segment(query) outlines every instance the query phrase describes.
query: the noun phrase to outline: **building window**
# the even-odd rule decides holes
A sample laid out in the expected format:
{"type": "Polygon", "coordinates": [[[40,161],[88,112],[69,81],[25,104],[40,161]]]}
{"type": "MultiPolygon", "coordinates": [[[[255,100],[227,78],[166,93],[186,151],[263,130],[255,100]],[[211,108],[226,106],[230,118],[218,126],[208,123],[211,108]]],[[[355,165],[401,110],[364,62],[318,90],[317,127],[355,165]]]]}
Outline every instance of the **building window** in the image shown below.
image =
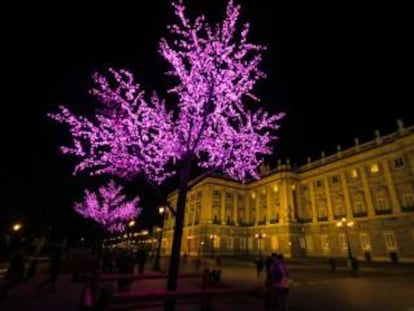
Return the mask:
{"type": "Polygon", "coordinates": [[[317,180],[316,183],[315,182],[317,188],[322,187],[322,180],[317,180]]]}
{"type": "Polygon", "coordinates": [[[313,240],[312,236],[306,236],[305,241],[306,239],[306,248],[309,250],[313,250],[313,240]]]}
{"type": "Polygon", "coordinates": [[[392,250],[396,249],[396,245],[395,236],[393,232],[385,232],[384,234],[385,242],[387,249],[392,250]]]}
{"type": "Polygon", "coordinates": [[[368,233],[362,233],[360,234],[360,238],[361,248],[364,250],[370,250],[371,248],[370,240],[369,235],[368,233]]]}
{"type": "Polygon", "coordinates": [[[375,209],[377,213],[381,214],[383,213],[387,213],[391,211],[391,208],[389,207],[388,200],[387,191],[384,189],[379,189],[375,194],[375,209]]]}
{"type": "Polygon", "coordinates": [[[380,210],[385,210],[386,208],[385,201],[385,197],[381,194],[377,194],[376,200],[377,204],[377,209],[380,210]]]}
{"type": "Polygon", "coordinates": [[[222,203],[222,196],[220,191],[216,190],[213,191],[212,200],[212,207],[213,217],[215,222],[219,222],[221,220],[220,218],[220,214],[222,203]]]}
{"type": "Polygon", "coordinates": [[[232,223],[234,221],[233,217],[233,213],[234,197],[232,193],[226,193],[225,196],[225,206],[226,220],[228,223],[232,223]]]}
{"type": "Polygon", "coordinates": [[[351,172],[351,177],[353,178],[357,178],[358,177],[358,173],[357,169],[353,169],[351,172]]]}
{"type": "Polygon", "coordinates": [[[347,245],[346,236],[344,233],[340,233],[342,234],[339,234],[339,243],[341,248],[343,249],[347,249],[347,245]]]}
{"type": "Polygon", "coordinates": [[[370,172],[373,173],[378,173],[379,171],[379,166],[376,162],[374,165],[373,163],[370,167],[370,172]]]}
{"type": "Polygon", "coordinates": [[[322,250],[327,251],[329,251],[330,247],[329,242],[329,236],[327,235],[322,235],[321,238],[321,242],[322,250]]]}
{"type": "Polygon", "coordinates": [[[335,184],[339,182],[339,176],[337,175],[333,176],[332,177],[332,183],[335,184]]]}
{"type": "Polygon", "coordinates": [[[402,206],[407,208],[414,207],[414,194],[411,192],[405,192],[407,193],[403,193],[402,198],[402,206]]]}
{"type": "Polygon", "coordinates": [[[248,238],[248,249],[253,249],[253,238],[248,238]]]}
{"type": "Polygon", "coordinates": [[[344,199],[342,195],[337,195],[334,201],[334,208],[335,216],[338,217],[345,216],[346,213],[344,203],[344,199]]]}
{"type": "Polygon", "coordinates": [[[300,237],[299,240],[300,248],[305,249],[306,247],[305,239],[302,237],[300,237]]]}
{"type": "Polygon", "coordinates": [[[280,201],[280,196],[279,192],[275,192],[274,191],[270,192],[270,206],[269,204],[270,212],[270,221],[273,223],[277,222],[278,218],[279,220],[280,201]]]}
{"type": "Polygon", "coordinates": [[[327,218],[327,209],[326,202],[324,198],[321,198],[318,203],[318,218],[322,219],[327,218]]]}
{"type": "Polygon", "coordinates": [[[240,240],[240,249],[246,249],[246,239],[245,237],[241,237],[240,240]]]}
{"type": "Polygon", "coordinates": [[[394,160],[394,165],[396,168],[401,167],[405,166],[404,165],[404,163],[403,158],[399,157],[395,159],[394,160]]]}
{"type": "Polygon", "coordinates": [[[227,240],[227,245],[226,245],[228,250],[233,250],[234,244],[234,242],[233,237],[228,237],[227,240]]]}
{"type": "Polygon", "coordinates": [[[364,194],[361,192],[359,192],[355,194],[353,202],[354,211],[354,215],[359,216],[363,216],[361,215],[366,214],[366,207],[364,201],[364,194]]]}

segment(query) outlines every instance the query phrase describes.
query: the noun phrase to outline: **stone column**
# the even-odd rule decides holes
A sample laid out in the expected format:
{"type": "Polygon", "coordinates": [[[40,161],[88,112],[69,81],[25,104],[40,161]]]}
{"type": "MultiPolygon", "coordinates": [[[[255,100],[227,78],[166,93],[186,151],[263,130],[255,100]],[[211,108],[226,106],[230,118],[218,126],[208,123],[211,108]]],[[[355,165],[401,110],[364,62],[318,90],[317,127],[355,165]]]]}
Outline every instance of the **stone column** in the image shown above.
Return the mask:
{"type": "Polygon", "coordinates": [[[233,216],[233,221],[236,226],[238,223],[238,192],[233,192],[233,208],[232,212],[233,216]]]}
{"type": "Polygon", "coordinates": [[[387,185],[387,187],[389,191],[392,208],[393,213],[396,214],[401,213],[401,208],[400,204],[393,179],[392,176],[388,161],[386,159],[381,161],[382,165],[384,169],[384,174],[387,185]]]}
{"type": "Polygon", "coordinates": [[[220,191],[221,195],[221,201],[220,199],[221,204],[220,209],[220,216],[221,224],[225,224],[226,222],[225,205],[225,193],[222,188],[220,191]]]}
{"type": "Polygon", "coordinates": [[[200,215],[200,223],[205,224],[211,224],[213,220],[212,209],[212,194],[213,190],[212,186],[208,185],[204,185],[202,189],[202,199],[200,215]]]}
{"type": "Polygon", "coordinates": [[[317,217],[317,213],[315,197],[314,184],[312,180],[309,184],[310,197],[311,201],[312,215],[312,223],[316,223],[318,222],[317,217]]]}
{"type": "Polygon", "coordinates": [[[347,184],[346,174],[343,171],[340,175],[341,180],[342,184],[342,189],[344,194],[344,198],[346,209],[346,218],[351,219],[353,218],[352,204],[351,203],[348,185],[347,184]]]}
{"type": "Polygon", "coordinates": [[[323,183],[325,190],[326,199],[327,203],[328,215],[328,221],[332,221],[334,220],[333,215],[332,203],[330,190],[328,178],[326,177],[323,178],[323,183]]]}
{"type": "Polygon", "coordinates": [[[273,191],[274,190],[269,187],[266,187],[266,224],[270,224],[270,222],[272,214],[271,212],[272,208],[274,208],[271,204],[271,191],[273,191]]]}
{"type": "Polygon", "coordinates": [[[288,220],[288,216],[287,214],[289,201],[288,200],[288,188],[286,180],[282,180],[280,183],[280,190],[279,188],[280,194],[280,200],[279,223],[286,223],[288,220]]]}
{"type": "Polygon", "coordinates": [[[288,197],[288,208],[289,206],[288,213],[289,213],[288,216],[289,221],[296,221],[296,209],[294,197],[294,188],[297,186],[294,184],[289,182],[287,185],[288,197]]]}
{"type": "Polygon", "coordinates": [[[362,183],[365,196],[367,205],[367,216],[374,216],[376,215],[373,203],[373,201],[371,193],[368,182],[367,176],[365,170],[366,169],[362,166],[359,171],[360,171],[361,175],[361,181],[362,183]]]}

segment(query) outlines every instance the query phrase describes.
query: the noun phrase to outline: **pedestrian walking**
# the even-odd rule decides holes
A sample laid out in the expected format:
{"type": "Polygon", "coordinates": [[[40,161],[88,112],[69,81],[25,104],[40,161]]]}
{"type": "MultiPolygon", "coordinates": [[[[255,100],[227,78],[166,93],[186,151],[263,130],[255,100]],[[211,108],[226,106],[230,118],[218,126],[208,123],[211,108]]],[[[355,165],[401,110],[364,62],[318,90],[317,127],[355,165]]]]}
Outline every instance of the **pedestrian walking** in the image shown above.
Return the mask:
{"type": "Polygon", "coordinates": [[[56,292],[56,284],[57,282],[60,269],[62,254],[62,250],[58,247],[56,247],[53,251],[49,260],[49,275],[47,279],[41,283],[36,287],[36,293],[39,293],[46,285],[50,285],[50,292],[56,292]]]}
{"type": "Polygon", "coordinates": [[[357,275],[358,275],[359,265],[358,259],[354,257],[352,257],[351,260],[351,264],[352,274],[357,275]]]}
{"type": "Polygon", "coordinates": [[[274,262],[271,267],[269,272],[271,275],[273,281],[272,290],[272,295],[271,303],[275,308],[271,310],[283,311],[287,311],[288,309],[289,279],[290,275],[286,264],[284,260],[284,256],[282,254],[278,254],[274,262]]]}
{"type": "Polygon", "coordinates": [[[263,266],[264,268],[264,262],[262,258],[260,257],[255,260],[255,262],[256,270],[258,279],[261,280],[262,276],[263,266]]]}
{"type": "Polygon", "coordinates": [[[331,267],[332,272],[335,272],[336,270],[336,261],[332,256],[329,260],[329,263],[331,267]]]}

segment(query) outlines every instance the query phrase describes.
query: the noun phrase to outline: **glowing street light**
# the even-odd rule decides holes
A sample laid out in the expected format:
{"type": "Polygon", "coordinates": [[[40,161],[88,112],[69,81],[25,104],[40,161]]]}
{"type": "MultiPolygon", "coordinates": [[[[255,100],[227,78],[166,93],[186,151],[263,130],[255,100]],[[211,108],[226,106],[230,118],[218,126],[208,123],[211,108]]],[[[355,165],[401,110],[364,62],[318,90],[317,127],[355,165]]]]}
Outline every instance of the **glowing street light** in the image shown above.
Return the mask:
{"type": "Polygon", "coordinates": [[[353,256],[349,239],[348,227],[352,227],[354,224],[354,222],[352,221],[347,221],[347,219],[345,217],[340,220],[340,221],[336,223],[336,226],[339,228],[343,227],[344,229],[345,234],[346,238],[348,254],[348,258],[350,266],[351,266],[353,256]]]}
{"type": "MultiPolygon", "coordinates": [[[[131,231],[133,227],[134,227],[136,223],[135,220],[130,220],[128,223],[128,228],[126,236],[127,240],[127,247],[129,248],[131,244],[131,236],[133,235],[131,231]]],[[[124,236],[125,238],[125,235],[124,236]]]]}
{"type": "Polygon", "coordinates": [[[22,226],[22,224],[20,223],[15,223],[12,228],[14,232],[17,232],[21,230],[22,226]]]}
{"type": "Polygon", "coordinates": [[[154,271],[160,271],[160,255],[162,240],[163,231],[164,223],[166,212],[166,208],[162,206],[160,206],[158,211],[162,218],[161,227],[160,234],[159,232],[157,251],[156,256],[153,268],[154,271]]]}

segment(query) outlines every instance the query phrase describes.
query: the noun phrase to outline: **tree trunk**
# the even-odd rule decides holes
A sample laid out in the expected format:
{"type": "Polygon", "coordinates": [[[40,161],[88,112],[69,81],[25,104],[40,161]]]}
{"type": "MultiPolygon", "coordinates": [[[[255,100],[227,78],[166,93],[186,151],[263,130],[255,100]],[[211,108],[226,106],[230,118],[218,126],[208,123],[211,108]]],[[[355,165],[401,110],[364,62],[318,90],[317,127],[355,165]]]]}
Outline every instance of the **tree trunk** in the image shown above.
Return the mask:
{"type": "MultiPolygon", "coordinates": [[[[178,274],[180,259],[180,253],[182,238],[186,200],[186,196],[188,188],[188,183],[191,165],[191,161],[186,161],[181,169],[180,174],[180,180],[178,198],[177,202],[175,224],[172,248],[169,267],[169,273],[168,277],[167,290],[172,291],[176,290],[177,286],[178,274]]],[[[175,307],[175,300],[167,300],[165,306],[165,311],[173,311],[175,307]]]]}

